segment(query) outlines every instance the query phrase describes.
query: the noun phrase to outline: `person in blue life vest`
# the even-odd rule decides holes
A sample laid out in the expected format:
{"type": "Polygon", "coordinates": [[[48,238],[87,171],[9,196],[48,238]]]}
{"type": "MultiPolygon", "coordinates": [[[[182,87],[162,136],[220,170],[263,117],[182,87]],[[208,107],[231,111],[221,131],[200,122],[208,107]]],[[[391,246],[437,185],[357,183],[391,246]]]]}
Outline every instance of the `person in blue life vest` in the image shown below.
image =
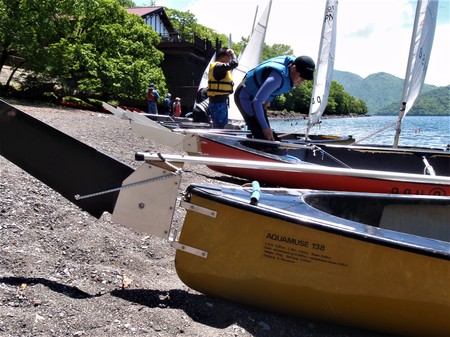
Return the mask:
{"type": "Polygon", "coordinates": [[[157,102],[160,97],[159,93],[158,92],[154,83],[151,83],[149,87],[149,89],[147,93],[148,111],[149,114],[158,114],[157,107],[157,102]]]}
{"type": "Polygon", "coordinates": [[[312,80],[315,68],[315,63],[312,58],[305,56],[300,56],[296,58],[287,55],[275,57],[265,61],[249,71],[243,80],[238,86],[234,95],[235,102],[254,138],[270,140],[280,140],[272,130],[267,115],[267,108],[272,100],[277,96],[288,92],[296,86],[300,85],[306,80],[312,80]]]}
{"type": "Polygon", "coordinates": [[[222,48],[217,52],[216,61],[211,63],[208,74],[208,83],[207,94],[209,98],[209,109],[214,128],[224,128],[228,123],[228,101],[229,95],[233,93],[233,87],[234,85],[231,72],[234,69],[239,65],[235,54],[232,49],[222,48]]]}

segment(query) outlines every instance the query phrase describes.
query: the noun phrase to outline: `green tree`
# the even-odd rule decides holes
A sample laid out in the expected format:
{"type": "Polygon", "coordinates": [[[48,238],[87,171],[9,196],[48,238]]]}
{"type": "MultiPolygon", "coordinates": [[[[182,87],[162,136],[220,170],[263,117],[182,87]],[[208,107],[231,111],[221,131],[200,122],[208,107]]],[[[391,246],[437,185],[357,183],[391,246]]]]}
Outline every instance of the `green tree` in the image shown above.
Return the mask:
{"type": "Polygon", "coordinates": [[[78,92],[86,96],[100,96],[104,99],[115,98],[129,98],[140,99],[144,98],[150,82],[156,82],[160,88],[165,88],[165,79],[159,65],[164,55],[154,47],[161,41],[158,34],[145,24],[141,18],[135,15],[128,14],[116,0],[99,0],[95,2],[84,0],[83,6],[79,6],[82,1],[78,0],[77,8],[73,20],[73,29],[70,35],[49,46],[49,55],[52,67],[48,69],[50,75],[58,77],[66,90],[70,93],[78,92]]]}
{"type": "Polygon", "coordinates": [[[262,57],[262,61],[269,59],[276,56],[283,55],[293,55],[294,53],[291,46],[283,44],[275,44],[270,46],[266,44],[265,43],[263,50],[262,57]]]}
{"type": "MultiPolygon", "coordinates": [[[[22,61],[20,66],[29,72],[43,75],[60,83],[65,93],[106,99],[113,98],[127,98],[144,99],[149,82],[156,82],[160,88],[165,88],[165,78],[159,66],[164,55],[154,47],[161,41],[158,34],[145,24],[141,18],[126,12],[118,0],[99,0],[95,1],[85,0],[32,0],[24,1],[0,0],[6,5],[0,13],[1,18],[8,18],[8,14],[13,13],[19,24],[8,21],[11,28],[1,31],[2,54],[0,60],[1,67],[12,54],[19,56],[22,61]]],[[[7,27],[6,23],[2,21],[2,28],[7,27]]]]}
{"type": "Polygon", "coordinates": [[[15,0],[0,0],[0,45],[1,49],[0,62],[0,73],[7,62],[15,69],[19,67],[32,69],[37,66],[45,64],[45,47],[53,42],[58,40],[59,35],[64,33],[69,24],[69,17],[63,15],[65,12],[65,3],[55,0],[44,0],[40,1],[34,0],[23,1],[15,0]]]}
{"type": "MultiPolygon", "coordinates": [[[[136,5],[133,0],[119,0],[119,2],[121,6],[126,8],[131,7],[136,7],[136,5]]],[[[155,1],[149,1],[148,7],[149,6],[153,6],[155,5],[155,1]]]]}
{"type": "Polygon", "coordinates": [[[219,34],[212,29],[197,23],[197,20],[194,14],[189,11],[185,12],[180,11],[173,9],[165,8],[166,13],[175,29],[178,31],[182,39],[185,39],[189,41],[193,41],[195,35],[203,39],[209,40],[214,43],[218,40],[224,46],[228,46],[228,40],[227,36],[223,34],[219,34]]]}
{"type": "Polygon", "coordinates": [[[240,41],[235,43],[234,41],[232,44],[232,49],[235,51],[236,55],[240,55],[248,43],[249,38],[242,37],[240,41]]]}
{"type": "Polygon", "coordinates": [[[330,91],[330,96],[328,104],[324,114],[334,115],[335,114],[345,115],[350,114],[356,114],[360,115],[365,114],[369,111],[364,101],[355,98],[349,94],[345,92],[344,87],[335,81],[332,81],[330,91]],[[329,103],[332,102],[332,105],[329,103]]]}

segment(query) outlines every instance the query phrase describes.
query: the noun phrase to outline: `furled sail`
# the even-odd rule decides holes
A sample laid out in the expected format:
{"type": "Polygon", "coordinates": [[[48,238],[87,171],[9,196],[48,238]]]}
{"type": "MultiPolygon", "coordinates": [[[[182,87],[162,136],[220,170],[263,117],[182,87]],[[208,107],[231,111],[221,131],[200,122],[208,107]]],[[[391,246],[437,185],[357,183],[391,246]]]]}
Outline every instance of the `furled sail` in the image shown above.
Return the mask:
{"type": "Polygon", "coordinates": [[[316,124],[317,124],[326,107],[332,80],[332,74],[334,65],[336,41],[337,11],[338,7],[338,0],[327,0],[325,10],[321,35],[318,59],[315,74],[313,88],[306,133],[316,124]]]}
{"type": "Polygon", "coordinates": [[[433,42],[437,18],[438,0],[425,0],[427,1],[418,0],[417,4],[414,24],[406,73],[405,77],[400,110],[399,114],[394,142],[394,147],[397,147],[401,130],[401,123],[403,119],[413,106],[422,89],[427,70],[433,42]]]}
{"type": "MultiPolygon", "coordinates": [[[[259,64],[264,46],[265,37],[269,19],[272,0],[270,0],[258,22],[255,26],[249,39],[248,43],[242,52],[239,58],[239,66],[233,70],[233,82],[237,85],[243,80],[247,72],[259,64]]],[[[233,96],[230,96],[230,104],[228,114],[228,118],[231,120],[243,120],[242,116],[234,102],[233,96]]]]}

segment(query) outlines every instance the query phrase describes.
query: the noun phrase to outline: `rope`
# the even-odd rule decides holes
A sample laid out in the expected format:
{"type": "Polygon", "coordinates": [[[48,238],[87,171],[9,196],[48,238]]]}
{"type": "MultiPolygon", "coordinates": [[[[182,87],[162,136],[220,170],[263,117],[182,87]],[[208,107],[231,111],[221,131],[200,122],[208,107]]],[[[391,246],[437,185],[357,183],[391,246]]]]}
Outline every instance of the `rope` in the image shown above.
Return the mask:
{"type": "Polygon", "coordinates": [[[397,121],[396,121],[387,125],[381,129],[378,130],[372,133],[367,136],[360,139],[354,142],[353,145],[355,145],[359,143],[376,135],[397,124],[397,121]]]}
{"type": "Polygon", "coordinates": [[[295,130],[293,132],[285,133],[277,136],[280,138],[281,138],[297,133],[305,133],[307,129],[307,127],[301,129],[295,130]]]}
{"type": "Polygon", "coordinates": [[[326,155],[333,160],[341,165],[346,168],[350,168],[351,170],[351,167],[335,157],[325,151],[316,145],[313,145],[312,148],[313,153],[315,156],[315,151],[321,151],[319,152],[323,155],[326,155]]]}
{"type": "Polygon", "coordinates": [[[436,175],[434,169],[431,164],[430,164],[425,156],[422,156],[422,161],[423,161],[425,165],[424,172],[422,172],[426,175],[427,173],[432,176],[434,176],[436,175]]]}
{"type": "Polygon", "coordinates": [[[176,175],[180,175],[183,171],[179,168],[170,163],[163,158],[162,155],[158,154],[162,161],[175,170],[176,171],[169,174],[136,182],[124,185],[120,187],[115,188],[97,192],[85,195],[80,195],[78,194],[74,196],[75,200],[80,200],[114,192],[119,191],[123,189],[129,188],[146,184],[167,179],[176,175]]]}

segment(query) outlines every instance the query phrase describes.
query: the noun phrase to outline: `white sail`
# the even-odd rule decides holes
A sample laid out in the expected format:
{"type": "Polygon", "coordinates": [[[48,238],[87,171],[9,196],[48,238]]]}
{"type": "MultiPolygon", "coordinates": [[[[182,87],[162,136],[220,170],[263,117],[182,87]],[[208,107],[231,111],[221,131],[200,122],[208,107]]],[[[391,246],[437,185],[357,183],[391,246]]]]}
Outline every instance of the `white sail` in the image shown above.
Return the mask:
{"type": "Polygon", "coordinates": [[[199,90],[208,86],[208,76],[209,70],[211,63],[215,62],[216,54],[217,53],[214,53],[203,74],[199,85],[198,87],[198,91],[199,90]]]}
{"type": "Polygon", "coordinates": [[[318,122],[326,107],[332,80],[332,74],[334,66],[336,41],[337,12],[338,8],[338,0],[327,0],[325,10],[322,28],[320,43],[317,66],[316,67],[311,101],[307,126],[307,133],[318,122]]]}
{"type": "MultiPolygon", "coordinates": [[[[270,0],[267,6],[253,30],[248,42],[245,48],[242,52],[239,58],[239,64],[237,68],[233,70],[233,82],[237,85],[243,80],[247,72],[259,64],[264,45],[265,37],[269,19],[272,0],[270,0]]],[[[230,94],[230,104],[228,112],[228,116],[229,120],[244,120],[234,101],[234,97],[230,94]]]]}
{"type": "Polygon", "coordinates": [[[427,1],[418,0],[417,5],[409,55],[402,96],[400,113],[397,122],[397,127],[394,142],[394,147],[398,146],[399,137],[401,130],[401,123],[403,119],[413,106],[422,89],[427,70],[433,42],[437,18],[438,0],[425,0],[427,1]]]}

